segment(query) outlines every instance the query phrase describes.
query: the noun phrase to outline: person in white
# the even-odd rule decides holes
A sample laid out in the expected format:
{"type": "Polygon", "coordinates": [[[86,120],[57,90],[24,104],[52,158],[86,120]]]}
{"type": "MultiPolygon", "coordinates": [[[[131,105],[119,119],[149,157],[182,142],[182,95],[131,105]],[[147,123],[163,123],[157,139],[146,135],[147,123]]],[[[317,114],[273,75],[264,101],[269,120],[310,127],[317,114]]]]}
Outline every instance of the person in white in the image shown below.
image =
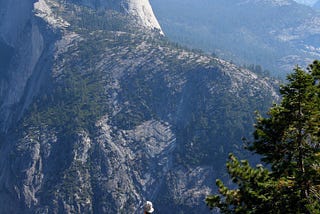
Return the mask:
{"type": "Polygon", "coordinates": [[[147,200],[144,206],[144,214],[151,214],[155,211],[154,210],[152,202],[148,201],[147,200]]]}

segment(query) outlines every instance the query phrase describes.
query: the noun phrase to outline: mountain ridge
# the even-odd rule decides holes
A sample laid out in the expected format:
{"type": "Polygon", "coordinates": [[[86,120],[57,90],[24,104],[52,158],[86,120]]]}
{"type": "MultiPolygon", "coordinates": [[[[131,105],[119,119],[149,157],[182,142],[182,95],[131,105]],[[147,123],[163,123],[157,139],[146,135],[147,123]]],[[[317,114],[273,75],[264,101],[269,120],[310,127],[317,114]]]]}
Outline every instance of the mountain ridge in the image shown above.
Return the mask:
{"type": "Polygon", "coordinates": [[[277,98],[277,82],[270,78],[261,76],[231,63],[206,54],[185,49],[165,39],[159,32],[135,25],[127,14],[113,10],[102,10],[68,2],[63,4],[59,1],[44,0],[54,20],[47,16],[48,10],[35,10],[23,32],[18,43],[25,45],[13,51],[21,53],[17,59],[19,66],[24,65],[31,57],[33,64],[29,69],[11,68],[7,70],[9,77],[3,80],[1,92],[9,94],[0,97],[2,113],[6,110],[7,114],[1,114],[2,126],[8,126],[1,132],[0,157],[0,186],[4,187],[0,194],[0,213],[140,213],[144,201],[153,200],[156,210],[168,213],[184,212],[195,213],[208,211],[202,199],[214,188],[214,177],[224,174],[224,163],[229,151],[241,152],[241,137],[248,133],[254,120],[252,113],[258,109],[263,112],[277,98]],[[16,96],[10,107],[3,105],[12,96],[16,96]],[[11,118],[10,122],[4,121],[7,115],[11,118]],[[15,91],[16,86],[20,92],[15,91]]]}
{"type": "Polygon", "coordinates": [[[176,42],[187,46],[191,48],[201,49],[209,53],[213,53],[221,58],[232,61],[239,65],[250,64],[260,65],[265,69],[270,71],[273,75],[278,76],[285,77],[286,73],[290,72],[294,65],[298,64],[304,67],[320,56],[318,38],[320,34],[319,30],[319,13],[308,6],[299,4],[293,1],[254,1],[256,0],[245,1],[239,0],[231,2],[223,1],[203,1],[199,2],[194,0],[180,1],[182,0],[174,0],[169,2],[160,1],[151,1],[155,12],[167,36],[176,42]],[[194,19],[195,15],[198,19],[194,19]]]}
{"type": "Polygon", "coordinates": [[[82,5],[88,6],[95,9],[101,9],[114,10],[122,13],[126,13],[130,15],[142,26],[151,30],[155,30],[160,32],[160,34],[163,34],[163,32],[158,22],[158,21],[153,12],[153,10],[149,2],[149,0],[118,0],[120,1],[110,0],[107,1],[103,0],[98,0],[94,1],[88,0],[73,0],[72,2],[78,3],[82,5]]]}

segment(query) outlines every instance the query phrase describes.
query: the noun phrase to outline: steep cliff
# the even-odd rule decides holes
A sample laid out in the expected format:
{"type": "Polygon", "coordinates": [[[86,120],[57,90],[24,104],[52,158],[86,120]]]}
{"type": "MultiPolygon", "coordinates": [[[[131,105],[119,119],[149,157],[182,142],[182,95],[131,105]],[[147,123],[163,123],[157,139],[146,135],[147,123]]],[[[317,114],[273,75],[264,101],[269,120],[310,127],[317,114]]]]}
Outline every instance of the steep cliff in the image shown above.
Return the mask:
{"type": "Polygon", "coordinates": [[[101,9],[114,10],[119,12],[128,14],[137,21],[138,24],[149,29],[156,30],[163,34],[163,33],[157,19],[156,18],[153,12],[153,10],[149,2],[149,0],[70,0],[73,2],[77,3],[81,5],[85,5],[99,10],[101,9]]]}
{"type": "MultiPolygon", "coordinates": [[[[19,43],[9,42],[3,37],[1,45],[8,49],[10,63],[1,62],[7,77],[1,79],[1,121],[2,126],[0,150],[0,213],[140,213],[142,204],[146,200],[152,200],[159,213],[199,213],[207,210],[203,200],[214,186],[214,177],[224,173],[224,163],[229,151],[241,152],[240,137],[249,135],[253,121],[252,113],[257,109],[264,110],[277,98],[274,82],[225,61],[197,52],[187,50],[169,42],[157,31],[139,24],[137,14],[119,10],[99,8],[88,2],[40,0],[35,2],[26,22],[24,31],[19,32],[19,43]]],[[[101,1],[100,4],[115,6],[112,1],[101,1]]]]}
{"type": "MultiPolygon", "coordinates": [[[[45,72],[50,70],[52,62],[55,41],[60,37],[60,31],[56,28],[63,29],[68,27],[68,23],[51,11],[55,6],[62,5],[60,1],[28,0],[22,2],[2,0],[0,4],[1,11],[0,16],[0,45],[1,49],[0,70],[1,74],[0,79],[0,125],[1,129],[5,130],[14,118],[20,118],[20,114],[16,115],[12,115],[10,109],[15,108],[18,103],[22,101],[24,94],[28,91],[30,92],[24,101],[27,106],[39,86],[32,85],[33,89],[27,89],[27,83],[32,76],[38,79],[46,76],[45,72]],[[42,73],[32,75],[37,71],[42,73]]],[[[117,9],[116,11],[122,12],[134,18],[134,24],[148,29],[157,31],[163,34],[161,28],[154,15],[148,0],[142,1],[131,0],[131,1],[99,1],[81,1],[80,4],[94,6],[101,9],[105,8],[109,10],[113,9],[117,9]]]]}
{"type": "Polygon", "coordinates": [[[0,128],[5,131],[10,125],[20,117],[23,110],[29,104],[39,88],[42,81],[41,78],[45,78],[50,73],[49,68],[52,63],[54,43],[58,39],[58,34],[47,28],[47,24],[33,15],[33,1],[5,1],[1,1],[0,4],[2,9],[0,25],[0,45],[5,48],[1,50],[1,62],[0,91],[0,128]]]}

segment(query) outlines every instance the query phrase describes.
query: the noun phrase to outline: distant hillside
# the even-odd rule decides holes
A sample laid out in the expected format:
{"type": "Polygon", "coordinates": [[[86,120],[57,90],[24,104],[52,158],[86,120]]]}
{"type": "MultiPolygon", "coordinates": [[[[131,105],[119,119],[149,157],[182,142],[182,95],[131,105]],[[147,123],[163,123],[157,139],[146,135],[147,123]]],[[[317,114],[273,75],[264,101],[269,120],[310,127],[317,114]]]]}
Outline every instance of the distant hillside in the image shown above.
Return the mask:
{"type": "Polygon", "coordinates": [[[285,73],[291,71],[294,64],[306,65],[316,58],[320,58],[320,15],[311,8],[289,0],[285,1],[279,1],[269,0],[261,1],[251,0],[247,1],[239,0],[232,1],[218,0],[213,1],[209,0],[198,1],[196,0],[164,0],[160,1],[152,0],[155,13],[166,35],[175,41],[193,48],[199,48],[239,64],[257,64],[262,65],[264,69],[270,70],[276,75],[284,76],[285,73]]]}

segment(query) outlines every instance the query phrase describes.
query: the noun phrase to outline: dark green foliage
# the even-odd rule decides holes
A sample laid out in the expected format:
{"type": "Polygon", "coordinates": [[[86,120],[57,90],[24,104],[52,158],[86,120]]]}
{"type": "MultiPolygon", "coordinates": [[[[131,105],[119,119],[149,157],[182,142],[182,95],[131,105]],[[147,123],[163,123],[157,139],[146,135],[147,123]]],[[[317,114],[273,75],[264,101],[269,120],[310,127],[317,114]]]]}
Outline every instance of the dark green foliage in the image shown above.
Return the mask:
{"type": "Polygon", "coordinates": [[[252,64],[248,65],[243,65],[243,67],[261,76],[263,76],[270,77],[271,75],[270,71],[268,70],[264,70],[261,65],[257,65],[252,64]]]}
{"type": "Polygon", "coordinates": [[[257,123],[255,126],[254,141],[250,145],[248,149],[262,156],[262,161],[270,166],[270,170],[261,166],[257,168],[252,168],[247,161],[239,162],[232,154],[227,165],[228,170],[233,182],[239,185],[237,189],[231,190],[223,185],[221,181],[217,179],[217,184],[220,194],[207,197],[206,201],[209,206],[220,208],[222,212],[227,213],[318,213],[320,210],[320,135],[320,90],[319,84],[320,62],[316,61],[308,67],[308,72],[304,71],[298,67],[294,71],[294,73],[288,76],[288,83],[280,88],[280,92],[283,97],[282,102],[278,105],[274,105],[270,110],[266,119],[258,114],[257,123]]]}
{"type": "Polygon", "coordinates": [[[98,80],[95,79],[94,75],[82,75],[76,70],[64,70],[64,79],[63,83],[58,83],[52,94],[45,94],[33,104],[32,112],[27,122],[25,123],[35,125],[44,123],[54,128],[59,131],[63,131],[65,133],[74,133],[81,128],[89,128],[94,126],[93,122],[101,116],[106,110],[103,104],[104,99],[103,89],[98,80]]]}
{"type": "Polygon", "coordinates": [[[220,208],[220,211],[224,213],[249,213],[255,210],[259,213],[263,213],[262,211],[270,210],[274,205],[270,199],[271,199],[272,194],[276,192],[274,188],[274,184],[270,178],[269,171],[260,166],[253,168],[249,165],[248,161],[239,161],[234,155],[230,155],[228,160],[227,167],[228,171],[231,176],[234,183],[238,185],[239,189],[231,190],[224,185],[221,180],[217,180],[216,184],[217,184],[220,193],[226,197],[223,199],[218,195],[208,196],[206,200],[210,206],[220,208]]]}
{"type": "Polygon", "coordinates": [[[71,24],[70,26],[71,30],[80,33],[89,33],[100,30],[109,31],[132,31],[135,27],[134,22],[131,22],[131,19],[127,15],[111,10],[97,10],[87,7],[76,5],[72,3],[67,2],[61,3],[56,7],[54,11],[57,15],[62,16],[71,24]]]}
{"type": "MultiPolygon", "coordinates": [[[[93,49],[97,50],[100,44],[94,43],[88,43],[84,41],[77,48],[71,49],[68,53],[72,56],[61,56],[61,60],[66,60],[64,70],[60,74],[61,78],[57,78],[53,83],[51,90],[46,90],[35,100],[25,117],[23,123],[23,127],[27,130],[30,128],[37,128],[41,130],[54,130],[58,138],[58,143],[52,145],[51,155],[47,161],[48,169],[45,173],[46,179],[44,183],[45,192],[41,193],[43,199],[42,204],[50,204],[54,198],[57,190],[61,191],[66,201],[74,201],[75,190],[79,190],[77,175],[78,171],[83,172],[89,167],[72,163],[72,152],[78,137],[77,136],[80,131],[84,130],[92,136],[95,136],[95,123],[107,111],[105,91],[101,77],[102,73],[92,67],[96,63],[94,57],[88,58],[87,53],[93,53],[93,49]],[[77,53],[76,57],[72,57],[74,53],[77,53]]],[[[85,195],[92,195],[89,189],[82,188],[80,193],[76,194],[82,198],[89,198],[85,195]]]]}
{"type": "Polygon", "coordinates": [[[269,99],[258,96],[248,99],[250,92],[245,89],[239,89],[239,96],[234,96],[234,93],[223,92],[223,95],[220,90],[223,85],[219,85],[218,82],[222,82],[227,85],[230,81],[227,76],[215,74],[213,71],[212,76],[208,77],[217,88],[214,96],[211,96],[208,91],[200,87],[208,80],[202,79],[200,74],[207,71],[199,69],[190,80],[187,85],[185,93],[189,97],[183,104],[184,108],[181,110],[185,115],[182,120],[186,120],[183,127],[179,127],[177,131],[177,140],[182,140],[177,155],[177,161],[188,165],[192,165],[212,163],[216,169],[222,169],[225,162],[225,158],[230,152],[235,150],[238,146],[236,143],[238,139],[254,130],[248,124],[253,123],[252,112],[256,109],[263,109],[271,103],[271,96],[269,99]],[[223,143],[225,142],[234,142],[232,143],[223,143]]]}

